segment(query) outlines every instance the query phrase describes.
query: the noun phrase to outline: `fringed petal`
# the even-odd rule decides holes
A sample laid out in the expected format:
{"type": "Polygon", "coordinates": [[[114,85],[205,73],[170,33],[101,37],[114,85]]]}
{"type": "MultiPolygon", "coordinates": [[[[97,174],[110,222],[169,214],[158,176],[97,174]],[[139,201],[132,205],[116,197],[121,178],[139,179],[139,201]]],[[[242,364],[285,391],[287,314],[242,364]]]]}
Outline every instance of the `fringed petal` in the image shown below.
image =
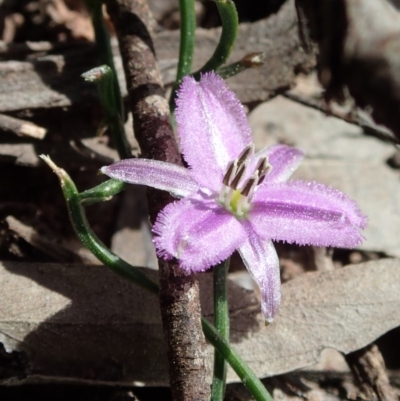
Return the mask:
{"type": "Polygon", "coordinates": [[[267,240],[263,240],[249,227],[247,241],[239,248],[239,252],[249,272],[259,286],[261,294],[261,308],[267,322],[272,322],[278,311],[281,298],[279,261],[272,241],[267,240]]]}
{"type": "Polygon", "coordinates": [[[154,241],[158,255],[166,259],[176,257],[179,261],[180,267],[188,272],[200,272],[228,258],[246,239],[246,233],[241,224],[235,217],[213,201],[199,201],[195,199],[185,199],[170,204],[161,211],[153,228],[155,235],[154,241]]]}
{"type": "Polygon", "coordinates": [[[278,144],[261,150],[254,155],[247,170],[246,178],[248,179],[253,173],[261,158],[267,158],[268,162],[271,166],[271,167],[260,187],[273,183],[284,182],[288,180],[300,164],[304,157],[304,153],[300,150],[286,145],[278,144]]]}
{"type": "Polygon", "coordinates": [[[262,237],[275,240],[279,240],[302,245],[331,246],[351,248],[360,244],[363,238],[359,230],[365,228],[367,222],[355,202],[350,199],[344,194],[332,188],[314,182],[290,181],[286,183],[267,185],[259,188],[254,196],[249,215],[249,219],[256,232],[262,237]]]}
{"type": "Polygon", "coordinates": [[[177,127],[181,146],[185,160],[194,171],[198,180],[205,186],[216,191],[220,187],[225,170],[229,162],[237,157],[241,152],[251,141],[251,131],[247,121],[243,106],[221,78],[214,73],[207,73],[202,76],[199,83],[189,76],[184,79],[178,92],[176,115],[177,127]]]}
{"type": "Polygon", "coordinates": [[[102,167],[101,170],[104,174],[112,178],[132,184],[140,184],[167,191],[177,197],[185,197],[199,189],[199,185],[192,177],[190,170],[173,164],[155,160],[143,159],[134,158],[136,159],[126,159],[108,166],[102,167]]]}
{"type": "MultiPolygon", "coordinates": [[[[268,159],[269,164],[271,164],[272,168],[270,172],[268,173],[264,182],[265,184],[271,182],[284,182],[288,180],[300,164],[304,157],[304,153],[300,150],[286,145],[278,144],[280,145],[271,146],[265,150],[265,155],[268,159]]],[[[255,155],[258,156],[262,151],[255,155]]]]}

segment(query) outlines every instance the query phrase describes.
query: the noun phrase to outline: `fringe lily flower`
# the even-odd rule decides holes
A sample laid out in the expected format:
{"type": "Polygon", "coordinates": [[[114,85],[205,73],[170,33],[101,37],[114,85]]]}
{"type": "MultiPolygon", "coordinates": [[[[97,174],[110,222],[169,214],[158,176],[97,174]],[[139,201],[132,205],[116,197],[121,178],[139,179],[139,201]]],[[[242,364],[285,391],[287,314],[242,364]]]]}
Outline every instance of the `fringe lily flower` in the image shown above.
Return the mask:
{"type": "Polygon", "coordinates": [[[285,241],[292,243],[322,246],[351,247],[357,246],[363,238],[359,231],[366,226],[366,220],[354,202],[341,192],[315,182],[287,181],[304,157],[302,151],[283,145],[277,145],[255,153],[250,130],[243,107],[221,78],[212,72],[202,76],[200,83],[189,77],[184,79],[178,94],[176,117],[179,139],[184,158],[189,168],[154,160],[140,159],[127,159],[102,168],[102,172],[110,177],[130,183],[141,184],[168,191],[179,200],[168,205],[159,214],[153,228],[158,255],[166,259],[177,258],[181,268],[190,273],[201,272],[224,260],[237,249],[248,270],[260,288],[262,296],[262,311],[267,321],[272,321],[277,312],[280,302],[280,281],[279,262],[272,240],[285,241]]]}

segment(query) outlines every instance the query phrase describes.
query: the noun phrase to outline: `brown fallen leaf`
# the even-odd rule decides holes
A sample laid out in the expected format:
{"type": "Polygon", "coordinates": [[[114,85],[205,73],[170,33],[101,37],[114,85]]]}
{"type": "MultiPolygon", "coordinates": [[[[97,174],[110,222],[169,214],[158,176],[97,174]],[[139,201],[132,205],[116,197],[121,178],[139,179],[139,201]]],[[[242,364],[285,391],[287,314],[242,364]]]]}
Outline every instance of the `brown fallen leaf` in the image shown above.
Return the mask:
{"type": "Polygon", "coordinates": [[[327,98],[342,98],[345,88],[349,89],[358,106],[372,109],[372,114],[376,122],[392,129],[395,135],[400,139],[400,125],[398,117],[400,106],[400,13],[398,0],[340,0],[333,2],[322,2],[318,0],[296,0],[304,37],[310,36],[319,46],[318,66],[320,81],[327,90],[327,98]]]}
{"type": "MultiPolygon", "coordinates": [[[[26,352],[30,363],[30,374],[56,378],[85,379],[137,383],[148,385],[166,385],[168,381],[166,352],[156,297],[122,279],[104,267],[96,266],[15,263],[3,262],[0,267],[0,291],[2,295],[0,306],[0,340],[9,352],[16,350],[26,352]]],[[[334,348],[345,353],[359,349],[400,324],[400,280],[394,279],[400,276],[400,259],[385,259],[326,272],[308,273],[283,285],[283,304],[275,322],[266,328],[253,293],[246,291],[230,282],[231,343],[261,378],[284,373],[315,363],[324,348],[334,348]]],[[[212,315],[211,278],[210,274],[201,274],[203,312],[207,317],[212,315]]],[[[228,376],[230,382],[239,380],[230,369],[228,376]]],[[[144,269],[155,281],[158,273],[144,269]]]]}
{"type": "MultiPolygon", "coordinates": [[[[17,110],[62,107],[93,102],[97,97],[95,87],[83,81],[80,75],[98,63],[96,50],[93,45],[83,44],[63,49],[56,53],[44,54],[40,52],[32,54],[32,47],[28,43],[23,46],[9,46],[0,51],[2,59],[9,59],[6,49],[13,54],[30,54],[29,60],[0,62],[0,112],[13,112],[17,110]]],[[[315,65],[315,56],[306,54],[301,47],[296,28],[296,17],[292,0],[290,0],[278,12],[263,20],[252,23],[240,24],[236,44],[229,62],[237,61],[250,52],[266,52],[266,60],[263,66],[237,75],[227,81],[243,103],[253,103],[268,99],[285,89],[293,85],[297,71],[308,71],[315,65]]],[[[179,31],[164,31],[156,35],[154,44],[165,84],[171,84],[175,78],[179,49],[179,31]]],[[[209,59],[218,43],[221,32],[221,28],[209,29],[196,29],[196,50],[193,69],[199,68],[209,59]]],[[[121,59],[118,55],[117,42],[112,41],[117,70],[123,95],[127,93],[122,71],[121,59]]],[[[54,45],[48,44],[47,48],[52,49],[54,45]]],[[[46,49],[45,43],[42,48],[46,49]]]]}
{"type": "Polygon", "coordinates": [[[111,249],[117,254],[129,263],[133,265],[139,265],[157,269],[158,265],[154,247],[151,240],[151,228],[148,219],[148,214],[146,200],[146,191],[143,186],[129,185],[122,195],[122,203],[117,216],[115,224],[116,229],[111,240],[111,249]]]}
{"type": "Polygon", "coordinates": [[[50,257],[54,260],[59,262],[68,261],[71,263],[83,263],[85,260],[71,249],[59,242],[59,238],[52,238],[45,234],[39,232],[34,228],[24,223],[13,216],[7,216],[4,220],[7,224],[9,230],[19,237],[23,239],[32,246],[50,257]]]}
{"type": "Polygon", "coordinates": [[[253,360],[245,358],[260,376],[270,376],[286,372],[312,364],[318,360],[320,352],[325,348],[334,348],[346,354],[370,343],[386,332],[400,325],[400,280],[394,280],[393,277],[400,277],[400,261],[396,259],[383,259],[331,271],[307,273],[282,285],[283,304],[276,320],[271,326],[254,334],[251,339],[246,339],[238,345],[238,350],[250,347],[253,360]]]}
{"type": "Polygon", "coordinates": [[[28,143],[20,143],[16,144],[2,144],[0,148],[0,156],[5,160],[9,160],[18,165],[25,166],[34,167],[39,166],[40,160],[36,153],[34,144],[28,143]]]}

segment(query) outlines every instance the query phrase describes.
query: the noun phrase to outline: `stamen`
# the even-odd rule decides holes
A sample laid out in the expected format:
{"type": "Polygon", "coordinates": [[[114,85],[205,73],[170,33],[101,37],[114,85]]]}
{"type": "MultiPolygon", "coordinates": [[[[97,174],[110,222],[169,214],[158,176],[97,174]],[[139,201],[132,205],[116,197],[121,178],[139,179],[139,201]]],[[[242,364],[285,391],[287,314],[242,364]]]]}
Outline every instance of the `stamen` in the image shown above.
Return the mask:
{"type": "Polygon", "coordinates": [[[257,171],[259,175],[259,179],[258,180],[257,185],[261,184],[264,180],[266,175],[271,168],[272,166],[268,163],[268,159],[267,158],[263,158],[261,159],[260,159],[257,165],[256,170],[257,171]]]}
{"type": "Polygon", "coordinates": [[[262,175],[259,179],[257,183],[257,185],[260,185],[264,180],[266,176],[266,174],[265,174],[263,175],[262,175]]]}
{"type": "Polygon", "coordinates": [[[250,156],[254,153],[254,145],[255,144],[251,143],[244,149],[237,159],[238,167],[239,167],[248,160],[250,156]]]}
{"type": "Polygon", "coordinates": [[[257,162],[256,166],[250,178],[244,179],[247,170],[254,153],[254,145],[250,144],[242,151],[238,158],[228,163],[226,172],[223,178],[222,187],[219,193],[219,202],[228,210],[232,212],[235,216],[240,217],[245,216],[250,209],[251,199],[258,185],[263,182],[266,175],[271,168],[266,157],[260,158],[257,162]]]}
{"type": "Polygon", "coordinates": [[[229,186],[229,182],[230,182],[233,175],[235,175],[235,174],[237,170],[237,164],[236,160],[232,160],[228,165],[227,171],[225,175],[224,174],[223,183],[224,185],[229,186]]]}
{"type": "Polygon", "coordinates": [[[259,173],[260,177],[262,175],[264,175],[271,169],[271,165],[268,163],[268,159],[265,157],[263,158],[261,158],[258,162],[256,169],[259,173]]]}
{"type": "Polygon", "coordinates": [[[250,191],[252,188],[255,181],[255,178],[253,177],[249,179],[242,190],[241,189],[241,194],[246,197],[249,195],[250,191]]]}
{"type": "Polygon", "coordinates": [[[223,203],[225,203],[227,192],[228,194],[228,190],[230,190],[230,188],[224,185],[223,185],[218,197],[220,202],[223,203]]]}
{"type": "Polygon", "coordinates": [[[257,171],[255,171],[251,178],[248,180],[243,189],[241,192],[242,195],[248,198],[251,198],[258,184],[259,180],[259,172],[257,171]]]}
{"type": "Polygon", "coordinates": [[[234,191],[232,188],[229,188],[229,189],[225,197],[224,204],[226,209],[228,210],[230,209],[230,205],[234,191]]]}
{"type": "Polygon", "coordinates": [[[242,164],[229,186],[234,189],[237,189],[239,183],[247,167],[247,165],[246,164],[242,164]]]}
{"type": "Polygon", "coordinates": [[[261,158],[258,162],[255,170],[259,172],[260,176],[262,174],[264,170],[267,165],[267,158],[263,157],[265,158],[261,158]]]}
{"type": "Polygon", "coordinates": [[[265,175],[272,169],[272,165],[268,163],[268,162],[267,160],[267,165],[265,167],[263,171],[263,175],[265,175]]]}

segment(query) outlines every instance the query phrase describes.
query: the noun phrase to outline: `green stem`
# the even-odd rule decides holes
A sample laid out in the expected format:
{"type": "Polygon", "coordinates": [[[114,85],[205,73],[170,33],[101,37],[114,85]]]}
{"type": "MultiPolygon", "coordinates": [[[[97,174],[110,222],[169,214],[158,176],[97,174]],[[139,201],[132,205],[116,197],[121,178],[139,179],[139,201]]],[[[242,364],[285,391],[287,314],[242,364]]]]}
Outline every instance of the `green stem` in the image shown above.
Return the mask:
{"type": "Polygon", "coordinates": [[[224,80],[235,75],[247,69],[261,66],[264,62],[265,54],[263,53],[252,53],[245,56],[245,57],[238,61],[218,69],[217,72],[224,80]]]}
{"type": "Polygon", "coordinates": [[[107,122],[115,145],[121,158],[128,158],[132,157],[129,144],[126,139],[124,127],[118,107],[118,103],[115,102],[114,85],[114,80],[115,74],[108,65],[102,65],[102,66],[94,68],[81,75],[87,81],[97,83],[100,101],[107,117],[107,122]]]}
{"type": "Polygon", "coordinates": [[[256,401],[273,401],[273,399],[257,376],[252,371],[240,356],[230,345],[225,339],[221,337],[215,327],[204,318],[202,318],[202,323],[203,331],[207,339],[224,357],[250,392],[256,401]]]}
{"type": "Polygon", "coordinates": [[[52,169],[60,179],[62,191],[67,204],[71,223],[78,237],[86,248],[88,249],[103,263],[119,274],[154,293],[158,293],[158,286],[145,275],[109,250],[93,232],[87,220],[84,209],[80,201],[80,197],[77,189],[73,181],[65,171],[54,164],[48,156],[40,156],[52,169]]]}
{"type": "Polygon", "coordinates": [[[190,74],[192,66],[194,47],[195,32],[196,26],[195,4],[194,0],[179,0],[181,21],[180,32],[180,49],[179,58],[176,81],[179,83],[185,75],[190,74]]]}
{"type": "Polygon", "coordinates": [[[175,107],[175,101],[176,91],[180,84],[183,77],[191,73],[194,48],[196,21],[195,9],[194,4],[194,0],[179,0],[181,21],[180,32],[180,46],[179,59],[177,71],[176,81],[172,89],[170,100],[170,107],[172,111],[175,107]]]}
{"type": "Polygon", "coordinates": [[[94,27],[96,44],[98,48],[100,59],[100,64],[108,65],[112,70],[114,74],[113,78],[113,82],[115,98],[115,104],[117,105],[118,111],[121,116],[124,116],[123,101],[117,77],[111,46],[109,34],[106,25],[105,26],[102,10],[102,0],[85,0],[85,3],[91,15],[93,27],[94,27]]]}
{"type": "Polygon", "coordinates": [[[131,149],[129,144],[126,138],[124,125],[119,113],[113,116],[109,116],[109,127],[113,141],[114,145],[116,148],[121,159],[131,158],[132,156],[131,149]]]}
{"type": "MultiPolygon", "coordinates": [[[[132,266],[109,250],[99,239],[90,228],[83,206],[81,204],[79,193],[73,181],[65,171],[57,166],[52,161],[48,156],[41,155],[41,157],[57,175],[60,181],[62,190],[67,204],[71,223],[78,237],[85,246],[103,263],[117,273],[153,293],[158,294],[159,290],[158,285],[152,281],[144,274],[136,268],[132,266]]],[[[202,325],[205,336],[210,343],[214,346],[230,365],[254,397],[256,401],[274,401],[257,377],[250,368],[235,350],[231,348],[229,342],[219,334],[216,328],[212,325],[204,318],[202,318],[202,325]]]]}
{"type": "Polygon", "coordinates": [[[200,74],[212,70],[216,71],[220,66],[226,62],[232,50],[235,43],[238,29],[238,16],[234,2],[231,0],[215,0],[222,23],[222,30],[220,40],[212,56],[211,57],[202,68],[193,74],[196,80],[200,80],[200,74]]]}
{"type": "Polygon", "coordinates": [[[126,189],[127,185],[126,183],[114,179],[110,179],[95,187],[85,191],[79,193],[79,198],[83,206],[85,206],[104,201],[109,200],[113,196],[117,194],[126,189]]]}
{"type": "MultiPolygon", "coordinates": [[[[226,282],[230,259],[214,267],[213,275],[214,305],[214,324],[221,337],[227,341],[229,341],[229,312],[227,294],[227,284],[226,282]]],[[[224,398],[226,382],[226,377],[227,367],[225,359],[221,353],[215,348],[214,353],[214,368],[211,397],[211,401],[222,401],[224,398]]]]}

